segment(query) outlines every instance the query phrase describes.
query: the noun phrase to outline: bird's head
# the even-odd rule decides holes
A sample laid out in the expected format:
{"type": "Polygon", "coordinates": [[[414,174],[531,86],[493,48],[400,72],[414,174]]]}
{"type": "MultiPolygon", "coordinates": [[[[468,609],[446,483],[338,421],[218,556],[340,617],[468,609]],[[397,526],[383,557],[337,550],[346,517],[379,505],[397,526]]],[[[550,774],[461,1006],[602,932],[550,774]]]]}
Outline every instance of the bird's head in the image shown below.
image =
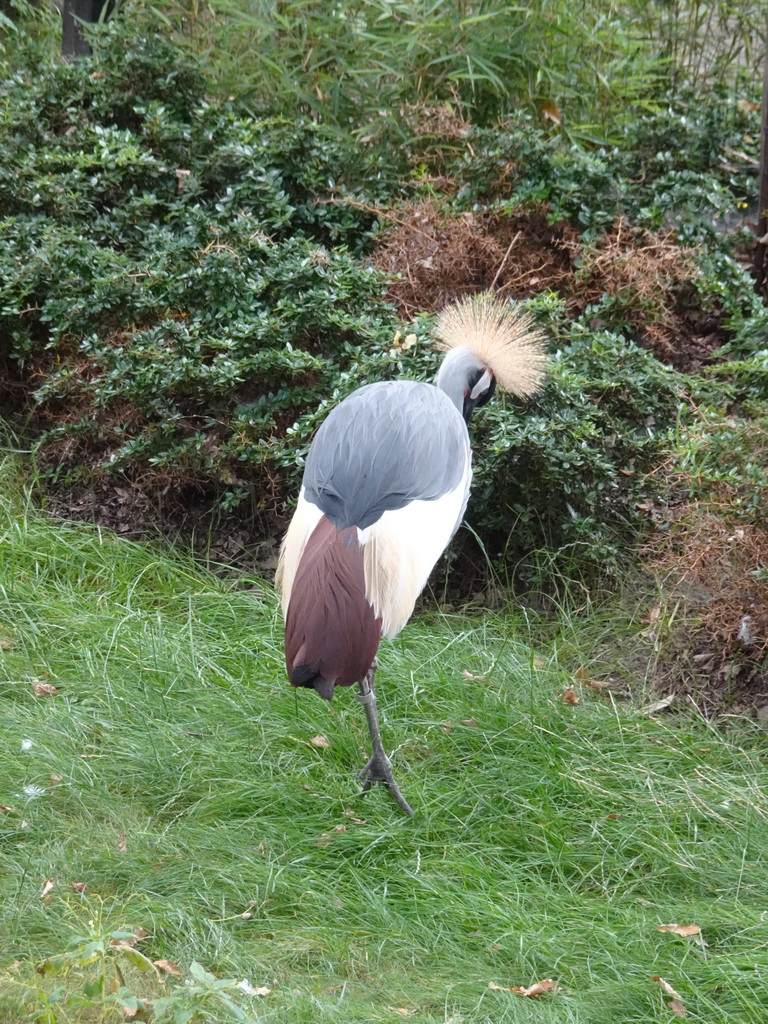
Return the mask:
{"type": "Polygon", "coordinates": [[[483,294],[460,300],[445,309],[439,315],[435,328],[438,347],[447,350],[435,382],[452,400],[468,423],[475,408],[483,406],[493,397],[497,386],[520,397],[528,397],[538,392],[543,379],[546,362],[546,341],[542,333],[534,328],[530,318],[516,307],[491,295],[483,294]]]}
{"type": "Polygon", "coordinates": [[[453,349],[447,353],[441,365],[435,382],[437,387],[446,392],[468,423],[475,409],[484,405],[491,399],[496,389],[496,378],[491,368],[480,360],[471,349],[462,346],[453,349]]]}

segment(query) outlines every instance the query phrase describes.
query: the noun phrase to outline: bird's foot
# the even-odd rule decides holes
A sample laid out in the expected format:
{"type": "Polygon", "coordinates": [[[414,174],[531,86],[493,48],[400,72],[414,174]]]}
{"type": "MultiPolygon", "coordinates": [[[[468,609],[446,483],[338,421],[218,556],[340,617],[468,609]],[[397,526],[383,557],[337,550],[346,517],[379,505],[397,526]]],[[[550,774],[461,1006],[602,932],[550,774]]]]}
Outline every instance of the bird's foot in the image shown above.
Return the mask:
{"type": "Polygon", "coordinates": [[[394,778],[390,761],[386,754],[381,754],[374,753],[364,767],[358,774],[358,778],[364,781],[362,792],[367,792],[375,781],[385,784],[393,798],[405,813],[409,816],[413,814],[413,810],[403,796],[394,778]]]}

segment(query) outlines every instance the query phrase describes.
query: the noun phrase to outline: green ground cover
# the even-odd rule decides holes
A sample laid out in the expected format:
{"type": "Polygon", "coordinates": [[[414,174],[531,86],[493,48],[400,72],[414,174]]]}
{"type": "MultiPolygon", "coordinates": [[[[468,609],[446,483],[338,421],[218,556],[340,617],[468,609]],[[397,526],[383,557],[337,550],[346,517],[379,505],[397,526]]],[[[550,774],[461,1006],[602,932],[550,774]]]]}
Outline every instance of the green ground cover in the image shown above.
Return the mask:
{"type": "MultiPolygon", "coordinates": [[[[641,628],[587,611],[561,616],[557,632],[546,635],[517,611],[484,618],[433,615],[418,619],[381,652],[380,684],[385,739],[416,815],[408,821],[381,790],[361,798],[354,772],[363,762],[367,738],[363,714],[347,691],[330,704],[289,690],[281,663],[281,628],[274,595],[260,580],[237,589],[183,559],[79,525],[51,521],[33,510],[5,469],[0,510],[0,693],[4,722],[0,743],[0,944],[2,1020],[94,1021],[123,1019],[83,953],[64,975],[35,974],[34,965],[66,951],[74,935],[140,928],[148,933],[137,946],[151,960],[169,959],[188,977],[193,960],[213,975],[271,989],[263,998],[223,986],[224,1004],[206,981],[187,986],[170,978],[168,1020],[501,1022],[506,1021],[642,1022],[675,1019],[653,975],[664,977],[680,993],[692,1021],[764,1021],[768,964],[768,780],[760,725],[733,720],[722,733],[692,714],[644,713],[641,686],[635,705],[575,683],[579,704],[566,704],[560,696],[580,665],[596,678],[612,670],[608,644],[630,648],[641,628]],[[537,1001],[488,987],[526,985],[552,977],[564,991],[537,1001]],[[702,938],[657,932],[660,923],[698,923],[702,938]],[[58,694],[36,698],[35,682],[54,685],[58,694]]],[[[160,995],[161,985],[126,962],[121,998],[160,995]]]]}

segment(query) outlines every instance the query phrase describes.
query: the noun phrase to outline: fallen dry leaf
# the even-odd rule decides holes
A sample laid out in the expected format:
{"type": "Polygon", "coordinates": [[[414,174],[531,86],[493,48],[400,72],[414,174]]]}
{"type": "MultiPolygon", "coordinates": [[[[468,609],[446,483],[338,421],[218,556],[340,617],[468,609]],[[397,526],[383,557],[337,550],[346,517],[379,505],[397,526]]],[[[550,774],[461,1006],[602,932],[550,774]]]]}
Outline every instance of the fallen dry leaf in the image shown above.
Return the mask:
{"type": "Polygon", "coordinates": [[[126,834],[120,834],[119,837],[118,851],[122,853],[126,853],[127,851],[126,838],[126,834]]]}
{"type": "Polygon", "coordinates": [[[462,724],[463,724],[470,728],[477,728],[478,723],[473,717],[468,719],[462,720],[462,724]]]}
{"type": "Polygon", "coordinates": [[[328,846],[331,840],[331,836],[327,833],[323,833],[318,839],[316,844],[319,849],[323,849],[328,846]]]}
{"type": "Polygon", "coordinates": [[[649,715],[654,714],[670,706],[676,699],[676,694],[672,694],[641,709],[643,713],[649,715]]]}
{"type": "Polygon", "coordinates": [[[365,823],[364,819],[357,817],[354,811],[350,809],[346,809],[342,812],[353,822],[363,824],[365,823]]]}
{"type": "Polygon", "coordinates": [[[671,924],[663,924],[657,927],[657,931],[663,933],[672,933],[682,937],[686,937],[700,934],[701,929],[697,924],[693,923],[686,925],[673,923],[671,924]]]}
{"type": "Polygon", "coordinates": [[[544,118],[550,120],[555,124],[560,125],[562,116],[560,110],[554,102],[550,101],[546,101],[540,104],[540,110],[544,118]]]}
{"type": "Polygon", "coordinates": [[[682,998],[670,984],[664,979],[658,976],[652,976],[652,980],[660,985],[664,992],[673,998],[667,1003],[671,1011],[677,1016],[681,1018],[687,1018],[687,1011],[683,1003],[682,998]]]}
{"type": "Polygon", "coordinates": [[[682,997],[677,992],[667,981],[659,976],[652,976],[653,981],[659,984],[664,991],[673,998],[682,1001],[682,997]]]}
{"type": "Polygon", "coordinates": [[[610,687],[610,683],[606,681],[599,681],[590,679],[584,680],[584,685],[598,692],[600,692],[610,687]]]}
{"type": "Polygon", "coordinates": [[[334,827],[334,832],[339,833],[343,833],[347,830],[345,825],[343,824],[338,824],[338,825],[334,827]]]}
{"type": "Polygon", "coordinates": [[[650,625],[654,624],[659,618],[661,614],[661,606],[658,604],[654,604],[648,611],[645,617],[645,621],[650,625]]]}
{"type": "Polygon", "coordinates": [[[577,682],[599,692],[609,687],[611,685],[607,682],[594,680],[590,676],[586,669],[582,667],[576,670],[574,674],[577,682]]]}
{"type": "Polygon", "coordinates": [[[462,676],[470,681],[483,682],[485,681],[485,677],[480,675],[476,675],[469,672],[468,670],[464,669],[462,672],[462,676]]]}
{"type": "Polygon", "coordinates": [[[493,982],[489,982],[487,987],[491,990],[496,991],[501,991],[512,992],[513,990],[508,987],[501,986],[493,982]]]}
{"type": "Polygon", "coordinates": [[[75,893],[82,894],[87,891],[87,883],[81,882],[72,882],[71,885],[72,888],[75,893]]]}
{"type": "Polygon", "coordinates": [[[146,938],[147,938],[149,934],[146,930],[139,926],[134,929],[133,934],[136,940],[137,941],[141,941],[146,938]]]}
{"type": "Polygon", "coordinates": [[[401,1016],[406,1017],[412,1016],[416,1011],[415,1009],[411,1009],[400,1007],[396,1007],[388,1006],[387,1009],[401,1016]]]}
{"type": "Polygon", "coordinates": [[[147,999],[139,999],[136,1008],[123,1003],[121,1007],[123,1014],[124,1020],[131,1021],[147,1021],[152,1019],[152,1002],[147,999]]]}
{"type": "Polygon", "coordinates": [[[179,978],[182,977],[182,973],[177,966],[165,959],[153,960],[153,964],[162,971],[173,977],[179,978]]]}
{"type": "Polygon", "coordinates": [[[48,895],[49,895],[55,884],[55,879],[47,879],[44,883],[42,891],[40,895],[40,899],[45,900],[48,895]]]}
{"type": "Polygon", "coordinates": [[[55,696],[59,693],[57,687],[52,684],[36,681],[34,685],[34,696],[41,698],[55,696]]]}
{"type": "Polygon", "coordinates": [[[321,748],[330,748],[330,743],[326,737],[321,734],[318,734],[311,738],[310,743],[316,747],[321,748]]]}
{"type": "Polygon", "coordinates": [[[51,773],[49,779],[49,785],[53,787],[58,785],[63,782],[63,777],[55,773],[51,773]]]}
{"type": "Polygon", "coordinates": [[[261,997],[265,997],[271,994],[271,988],[264,986],[255,986],[250,994],[261,997]]]}
{"type": "Polygon", "coordinates": [[[572,686],[567,686],[559,696],[563,702],[568,705],[577,705],[580,701],[580,699],[572,686]]]}
{"type": "Polygon", "coordinates": [[[123,1004],[122,1008],[125,1020],[148,1021],[152,1019],[153,1007],[152,1001],[147,999],[139,999],[137,1008],[133,1008],[123,1004]]]}
{"type": "Polygon", "coordinates": [[[547,993],[556,993],[563,990],[551,979],[543,979],[526,988],[519,987],[515,987],[511,990],[516,994],[520,996],[532,998],[538,998],[547,993]]]}

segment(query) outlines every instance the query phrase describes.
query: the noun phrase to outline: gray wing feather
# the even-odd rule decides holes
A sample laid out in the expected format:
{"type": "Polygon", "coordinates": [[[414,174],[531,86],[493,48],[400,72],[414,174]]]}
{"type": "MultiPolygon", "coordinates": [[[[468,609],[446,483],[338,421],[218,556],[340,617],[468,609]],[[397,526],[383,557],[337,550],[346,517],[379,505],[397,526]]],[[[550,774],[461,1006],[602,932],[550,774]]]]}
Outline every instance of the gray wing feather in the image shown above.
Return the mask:
{"type": "Polygon", "coordinates": [[[377,383],[360,388],[335,407],[321,426],[310,448],[304,476],[305,498],[318,506],[339,530],[353,525],[363,529],[375,523],[385,511],[399,509],[415,500],[433,500],[458,486],[464,473],[469,446],[467,427],[460,413],[444,393],[432,385],[415,382],[400,381],[377,383]]]}

